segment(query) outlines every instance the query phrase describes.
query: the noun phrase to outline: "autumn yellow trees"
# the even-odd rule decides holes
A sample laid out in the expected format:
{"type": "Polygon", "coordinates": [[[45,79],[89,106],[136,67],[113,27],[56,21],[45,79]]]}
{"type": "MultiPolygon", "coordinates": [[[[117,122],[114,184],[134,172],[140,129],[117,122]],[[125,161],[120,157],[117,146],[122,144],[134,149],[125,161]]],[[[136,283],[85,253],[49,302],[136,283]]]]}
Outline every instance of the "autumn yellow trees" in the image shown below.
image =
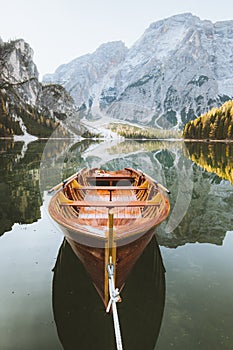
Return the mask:
{"type": "Polygon", "coordinates": [[[205,114],[186,124],[183,131],[183,135],[185,139],[205,139],[218,140],[233,139],[233,101],[231,100],[226,102],[219,108],[214,108],[209,111],[205,114]]]}

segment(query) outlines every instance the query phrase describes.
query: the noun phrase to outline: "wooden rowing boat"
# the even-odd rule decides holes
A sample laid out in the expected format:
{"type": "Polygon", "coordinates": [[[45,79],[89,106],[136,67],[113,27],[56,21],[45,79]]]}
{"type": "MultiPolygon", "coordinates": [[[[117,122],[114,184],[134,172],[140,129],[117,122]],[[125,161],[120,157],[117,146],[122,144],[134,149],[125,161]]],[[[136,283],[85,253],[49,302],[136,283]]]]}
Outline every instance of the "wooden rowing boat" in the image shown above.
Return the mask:
{"type": "Polygon", "coordinates": [[[107,265],[110,263],[115,265],[116,286],[121,290],[131,269],[153,236],[155,227],[161,223],[168,215],[170,207],[164,187],[156,182],[143,172],[129,168],[117,171],[105,171],[98,169],[88,169],[84,168],[62,183],[52,189],[57,191],[50,201],[49,208],[50,215],[60,226],[73,250],[83,264],[103,301],[106,307],[109,298],[107,265]]]}

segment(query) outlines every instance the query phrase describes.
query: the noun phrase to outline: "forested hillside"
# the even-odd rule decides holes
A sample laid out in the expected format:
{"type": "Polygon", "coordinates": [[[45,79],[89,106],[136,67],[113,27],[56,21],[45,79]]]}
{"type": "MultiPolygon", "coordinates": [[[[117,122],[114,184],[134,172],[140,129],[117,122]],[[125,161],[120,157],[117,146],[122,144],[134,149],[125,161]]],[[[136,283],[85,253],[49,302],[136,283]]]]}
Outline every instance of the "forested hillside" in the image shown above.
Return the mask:
{"type": "Polygon", "coordinates": [[[205,114],[199,117],[194,120],[187,123],[184,128],[183,135],[185,139],[205,139],[218,140],[233,139],[233,101],[231,100],[226,102],[219,108],[213,108],[205,114]]]}
{"type": "MultiPolygon", "coordinates": [[[[27,130],[28,134],[34,135],[38,137],[49,137],[59,124],[58,120],[51,116],[48,110],[40,110],[35,106],[25,103],[14,93],[14,89],[10,87],[6,88],[2,91],[0,86],[0,137],[11,137],[14,135],[24,135],[23,129],[27,130]]],[[[68,133],[65,128],[60,127],[59,129],[61,136],[67,137],[68,133]]]]}

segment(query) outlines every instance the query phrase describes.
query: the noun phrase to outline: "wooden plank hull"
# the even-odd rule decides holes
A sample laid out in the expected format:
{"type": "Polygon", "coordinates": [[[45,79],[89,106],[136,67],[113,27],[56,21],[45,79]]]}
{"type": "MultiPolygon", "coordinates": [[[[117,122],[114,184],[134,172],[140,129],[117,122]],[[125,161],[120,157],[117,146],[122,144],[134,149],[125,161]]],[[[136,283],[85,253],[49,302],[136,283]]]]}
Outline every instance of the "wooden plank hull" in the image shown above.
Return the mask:
{"type": "MultiPolygon", "coordinates": [[[[107,307],[108,299],[108,289],[106,292],[106,278],[107,268],[105,256],[106,253],[105,248],[100,248],[92,247],[78,243],[71,239],[67,237],[67,240],[75,253],[80,260],[83,264],[99,294],[105,305],[107,307]]],[[[155,231],[155,229],[153,228],[146,232],[137,239],[127,244],[116,247],[116,279],[115,284],[121,291],[127,278],[134,265],[152,238],[155,231]]]]}

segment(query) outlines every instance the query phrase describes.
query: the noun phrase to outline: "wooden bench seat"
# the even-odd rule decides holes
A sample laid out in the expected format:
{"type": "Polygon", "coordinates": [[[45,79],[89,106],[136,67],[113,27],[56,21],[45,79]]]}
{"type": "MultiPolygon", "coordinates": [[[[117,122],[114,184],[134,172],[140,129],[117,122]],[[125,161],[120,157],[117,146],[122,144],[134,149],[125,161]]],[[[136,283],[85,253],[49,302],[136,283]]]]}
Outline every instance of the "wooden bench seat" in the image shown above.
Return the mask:
{"type": "Polygon", "coordinates": [[[103,207],[107,208],[124,207],[136,207],[155,206],[159,206],[159,203],[147,201],[72,201],[70,202],[62,202],[61,201],[60,206],[69,206],[84,207],[82,208],[89,207],[103,207]]]}
{"type": "Polygon", "coordinates": [[[73,187],[77,190],[92,190],[90,191],[97,190],[101,190],[105,191],[106,190],[111,191],[122,190],[126,191],[124,190],[148,190],[148,187],[132,186],[83,186],[81,187],[77,187],[79,188],[73,187]]]}

